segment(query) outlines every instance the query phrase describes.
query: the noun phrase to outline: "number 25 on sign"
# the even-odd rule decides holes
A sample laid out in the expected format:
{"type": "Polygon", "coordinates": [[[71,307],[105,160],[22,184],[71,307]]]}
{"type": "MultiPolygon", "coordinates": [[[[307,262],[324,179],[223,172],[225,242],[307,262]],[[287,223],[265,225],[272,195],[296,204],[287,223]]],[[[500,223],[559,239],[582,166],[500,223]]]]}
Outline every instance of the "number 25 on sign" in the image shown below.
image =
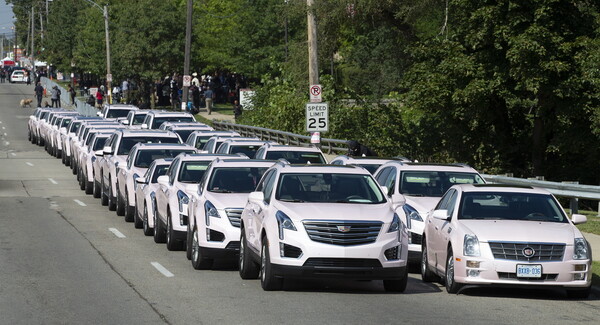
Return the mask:
{"type": "Polygon", "coordinates": [[[328,132],[328,103],[306,103],[306,132],[328,132]]]}

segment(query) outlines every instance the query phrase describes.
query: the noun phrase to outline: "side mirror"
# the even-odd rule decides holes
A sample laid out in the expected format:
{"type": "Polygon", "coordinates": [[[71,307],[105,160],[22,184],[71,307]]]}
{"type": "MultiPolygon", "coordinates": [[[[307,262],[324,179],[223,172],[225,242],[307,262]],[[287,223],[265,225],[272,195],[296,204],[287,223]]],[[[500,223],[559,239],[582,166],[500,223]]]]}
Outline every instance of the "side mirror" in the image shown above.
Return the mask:
{"type": "Polygon", "coordinates": [[[406,204],[406,201],[405,196],[399,193],[396,193],[391,196],[391,199],[393,207],[394,210],[401,206],[402,206],[406,204]]]}
{"type": "Polygon", "coordinates": [[[120,120],[120,123],[124,125],[129,125],[129,121],[127,120],[120,120]]]}
{"type": "Polygon", "coordinates": [[[254,205],[252,208],[253,212],[257,214],[260,213],[265,206],[264,199],[264,193],[259,191],[255,192],[252,192],[249,194],[248,201],[254,205]]]}
{"type": "Polygon", "coordinates": [[[102,116],[102,111],[101,113],[100,111],[95,114],[100,117],[102,116]]]}
{"type": "Polygon", "coordinates": [[[166,175],[162,175],[157,178],[157,183],[164,186],[168,186],[169,181],[169,177],[166,175]]]}
{"type": "Polygon", "coordinates": [[[385,196],[388,196],[389,191],[388,187],[384,186],[380,186],[380,187],[383,192],[385,196]]]}
{"type": "Polygon", "coordinates": [[[148,129],[148,125],[145,123],[144,122],[141,126],[142,129],[148,129]]]}
{"type": "Polygon", "coordinates": [[[58,126],[57,125],[53,125],[52,127],[54,130],[58,130],[58,126]]]}
{"type": "Polygon", "coordinates": [[[30,115],[29,117],[31,120],[35,120],[35,116],[34,115],[30,115]]]}
{"type": "Polygon", "coordinates": [[[449,219],[448,214],[448,210],[444,210],[446,209],[442,210],[434,210],[432,216],[433,218],[441,220],[445,220],[447,221],[449,219]]]}
{"type": "Polygon", "coordinates": [[[143,177],[137,177],[135,180],[136,183],[139,184],[147,184],[145,178],[143,177]]]}
{"type": "Polygon", "coordinates": [[[103,150],[103,154],[105,155],[109,155],[113,153],[112,148],[107,146],[108,147],[104,147],[103,150]]]}
{"type": "Polygon", "coordinates": [[[573,214],[571,217],[572,222],[576,225],[578,224],[582,224],[587,222],[587,218],[585,215],[579,214],[573,214]]]}
{"type": "Polygon", "coordinates": [[[102,150],[98,150],[94,152],[95,156],[102,157],[104,155],[104,151],[102,150]]]}

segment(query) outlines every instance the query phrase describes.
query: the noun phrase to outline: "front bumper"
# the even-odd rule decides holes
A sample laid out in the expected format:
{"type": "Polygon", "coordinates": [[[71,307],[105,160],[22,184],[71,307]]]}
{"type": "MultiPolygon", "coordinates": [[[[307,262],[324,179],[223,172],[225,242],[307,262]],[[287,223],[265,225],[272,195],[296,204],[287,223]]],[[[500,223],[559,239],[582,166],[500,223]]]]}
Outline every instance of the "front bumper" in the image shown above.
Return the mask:
{"type": "Polygon", "coordinates": [[[272,264],[273,273],[276,277],[295,278],[326,278],[368,280],[398,280],[402,278],[405,273],[406,266],[398,267],[390,267],[386,268],[382,267],[348,267],[344,266],[340,267],[308,266],[293,266],[276,264],[272,264]]]}

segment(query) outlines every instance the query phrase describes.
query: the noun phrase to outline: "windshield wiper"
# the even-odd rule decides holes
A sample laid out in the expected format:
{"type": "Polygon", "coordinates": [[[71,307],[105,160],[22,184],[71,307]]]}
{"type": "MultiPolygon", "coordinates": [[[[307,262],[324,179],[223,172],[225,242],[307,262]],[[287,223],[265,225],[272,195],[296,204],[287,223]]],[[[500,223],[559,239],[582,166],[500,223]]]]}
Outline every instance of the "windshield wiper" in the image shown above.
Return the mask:
{"type": "Polygon", "coordinates": [[[223,189],[211,189],[210,192],[221,193],[232,193],[232,191],[223,189]]]}
{"type": "Polygon", "coordinates": [[[285,202],[289,202],[300,203],[305,202],[304,200],[296,199],[278,199],[281,201],[285,202]]]}

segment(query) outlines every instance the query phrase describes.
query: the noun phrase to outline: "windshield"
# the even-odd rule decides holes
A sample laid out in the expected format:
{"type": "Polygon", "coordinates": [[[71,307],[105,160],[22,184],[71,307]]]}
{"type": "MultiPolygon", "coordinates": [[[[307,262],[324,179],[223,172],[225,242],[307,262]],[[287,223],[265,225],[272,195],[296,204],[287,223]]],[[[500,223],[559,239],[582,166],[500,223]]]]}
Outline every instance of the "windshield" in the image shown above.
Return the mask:
{"type": "Polygon", "coordinates": [[[522,193],[486,192],[476,192],[470,193],[468,192],[463,194],[461,201],[461,207],[458,217],[460,219],[503,220],[519,220],[549,222],[568,223],[567,219],[562,210],[552,196],[544,194],[522,193]]]}
{"type": "Polygon", "coordinates": [[[75,121],[77,122],[73,122],[70,126],[70,130],[68,130],[72,133],[77,133],[80,127],[82,122],[80,121],[75,121]]]}
{"type": "Polygon", "coordinates": [[[122,139],[119,147],[117,151],[117,155],[128,155],[130,150],[135,144],[140,143],[179,143],[179,139],[174,137],[127,137],[122,139]]]}
{"type": "Polygon", "coordinates": [[[184,142],[186,141],[191,133],[195,131],[195,130],[191,129],[193,130],[174,130],[173,132],[177,133],[184,142]]]}
{"type": "Polygon", "coordinates": [[[196,183],[196,184],[200,182],[211,161],[192,161],[188,162],[183,162],[179,172],[178,182],[189,183],[196,183]]]}
{"type": "Polygon", "coordinates": [[[60,128],[65,127],[65,128],[69,126],[72,120],[73,119],[63,119],[61,123],[60,128]]]}
{"type": "Polygon", "coordinates": [[[127,117],[128,114],[130,110],[116,109],[109,109],[106,118],[112,118],[127,117]]]}
{"type": "Polygon", "coordinates": [[[109,137],[96,137],[95,140],[94,144],[92,148],[93,151],[97,151],[103,149],[105,143],[108,138],[109,137]]]}
{"type": "Polygon", "coordinates": [[[165,122],[193,122],[195,121],[193,117],[185,116],[172,116],[168,117],[155,117],[152,123],[152,129],[155,129],[165,122]]]}
{"type": "Polygon", "coordinates": [[[133,120],[133,124],[131,125],[139,125],[143,124],[143,122],[147,114],[135,114],[133,120]]]}
{"type": "Polygon", "coordinates": [[[306,202],[339,203],[379,204],[386,202],[380,188],[370,175],[321,173],[309,174],[291,174],[281,174],[276,195],[277,200],[289,202],[306,202]]]}
{"type": "Polygon", "coordinates": [[[268,151],[265,158],[267,160],[277,160],[282,158],[286,160],[291,164],[304,164],[309,163],[324,164],[325,161],[321,153],[315,152],[289,151],[268,151]]]}
{"type": "Polygon", "coordinates": [[[158,177],[165,175],[168,170],[170,166],[171,165],[160,165],[155,167],[155,170],[151,180],[151,183],[155,184],[157,181],[158,177]]]}
{"type": "Polygon", "coordinates": [[[207,189],[212,192],[225,193],[249,193],[255,190],[257,184],[263,174],[267,169],[267,167],[238,167],[232,168],[230,167],[226,168],[220,167],[222,168],[215,168],[209,181],[207,189]]]}
{"type": "Polygon", "coordinates": [[[445,172],[431,171],[405,171],[401,173],[400,193],[411,196],[434,197],[440,197],[452,186],[458,184],[485,184],[484,180],[479,175],[475,173],[445,172]]]}
{"type": "Polygon", "coordinates": [[[260,145],[234,145],[230,146],[230,154],[234,154],[241,153],[245,154],[246,156],[250,158],[254,158],[256,151],[262,146],[260,145]]]}
{"type": "Polygon", "coordinates": [[[173,158],[181,153],[195,153],[195,150],[185,149],[150,149],[148,150],[140,150],[138,153],[136,158],[134,162],[134,167],[148,168],[153,161],[157,159],[166,158],[173,158]]]}

